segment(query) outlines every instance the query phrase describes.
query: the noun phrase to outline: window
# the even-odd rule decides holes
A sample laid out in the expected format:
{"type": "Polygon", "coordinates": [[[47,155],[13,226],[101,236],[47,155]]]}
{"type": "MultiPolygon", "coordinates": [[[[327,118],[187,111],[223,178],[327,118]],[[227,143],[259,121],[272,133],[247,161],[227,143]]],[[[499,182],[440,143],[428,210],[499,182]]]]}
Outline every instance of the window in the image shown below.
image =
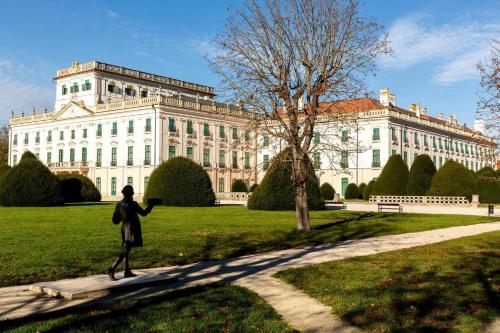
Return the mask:
{"type": "Polygon", "coordinates": [[[133,186],[133,177],[129,177],[131,176],[127,177],[127,185],[133,186]]]}
{"type": "Polygon", "coordinates": [[[265,147],[269,147],[269,135],[268,137],[267,135],[263,137],[263,146],[265,147]]]}
{"type": "Polygon", "coordinates": [[[348,130],[342,130],[341,135],[342,135],[341,140],[343,142],[347,142],[349,138],[349,134],[348,130]]]}
{"type": "Polygon", "coordinates": [[[342,178],[341,181],[341,192],[343,193],[341,193],[343,197],[345,196],[345,192],[348,185],[348,178],[342,178]]]}
{"type": "Polygon", "coordinates": [[[25,133],[24,142],[24,144],[28,144],[29,142],[29,134],[27,133],[25,133]]]}
{"type": "Polygon", "coordinates": [[[128,127],[128,134],[133,134],[134,132],[134,122],[133,120],[129,120],[128,127]]]}
{"type": "Polygon", "coordinates": [[[75,130],[71,130],[71,139],[74,140],[75,138],[75,130]]]}
{"type": "Polygon", "coordinates": [[[97,188],[100,193],[101,191],[101,185],[102,187],[101,179],[102,178],[98,177],[96,179],[96,188],[97,188]]]}
{"type": "Polygon", "coordinates": [[[313,137],[313,143],[315,144],[319,144],[320,142],[320,133],[318,132],[314,132],[313,137]]]}
{"type": "Polygon", "coordinates": [[[13,166],[16,166],[17,164],[17,155],[13,155],[13,166]]]}
{"type": "Polygon", "coordinates": [[[204,136],[210,136],[209,124],[205,123],[204,126],[204,136]]]}
{"type": "Polygon", "coordinates": [[[174,132],[176,131],[175,120],[174,118],[169,118],[168,123],[169,132],[174,132]]]}
{"type": "Polygon", "coordinates": [[[117,180],[116,177],[112,177],[111,180],[111,195],[116,195],[117,184],[117,180]]]}
{"type": "Polygon", "coordinates": [[[392,156],[396,155],[396,151],[394,148],[391,153],[392,156]]]}
{"type": "Polygon", "coordinates": [[[238,164],[237,151],[233,151],[232,154],[232,168],[234,169],[238,169],[238,164]]]}
{"type": "Polygon", "coordinates": [[[417,146],[419,146],[419,139],[418,134],[416,131],[414,134],[414,144],[417,146]]]}
{"type": "Polygon", "coordinates": [[[111,166],[117,166],[117,149],[116,147],[112,147],[111,150],[111,166]]]}
{"type": "Polygon", "coordinates": [[[131,96],[135,97],[136,95],[136,90],[131,86],[127,86],[125,89],[125,93],[127,96],[131,96]]]}
{"type": "Polygon", "coordinates": [[[150,132],[151,130],[151,118],[146,118],[145,132],[150,132]]]}
{"type": "Polygon", "coordinates": [[[66,95],[68,91],[67,88],[66,84],[63,84],[62,87],[61,93],[62,95],[66,95]]]}
{"type": "Polygon", "coordinates": [[[204,148],[203,153],[203,166],[206,167],[210,167],[210,150],[208,148],[204,148]]]}
{"type": "Polygon", "coordinates": [[[455,150],[458,154],[459,151],[459,148],[458,143],[455,143],[455,150]]]}
{"type": "Polygon", "coordinates": [[[264,156],[263,154],[263,170],[267,170],[269,166],[269,155],[265,154],[264,156]]]}
{"type": "Polygon", "coordinates": [[[85,138],[87,138],[87,129],[85,129],[87,128],[83,129],[83,133],[82,137],[85,138]]]}
{"type": "Polygon", "coordinates": [[[465,146],[465,153],[468,154],[469,154],[469,148],[467,144],[465,146]]]}
{"type": "Polygon", "coordinates": [[[186,150],[186,157],[189,159],[193,159],[193,147],[187,147],[186,150]]]}
{"type": "Polygon", "coordinates": [[[82,164],[85,166],[87,166],[87,149],[86,147],[82,147],[81,156],[82,156],[81,160],[82,158],[82,164]]]}
{"type": "Polygon", "coordinates": [[[85,82],[86,83],[82,84],[82,91],[86,91],[91,90],[91,85],[90,80],[85,80],[85,82]]]}
{"type": "Polygon", "coordinates": [[[348,152],[346,151],[342,151],[341,154],[341,159],[340,166],[343,168],[347,168],[349,167],[348,162],[348,152]]]}
{"type": "Polygon", "coordinates": [[[151,145],[145,145],[145,150],[144,165],[150,165],[151,163],[151,145]]]}
{"type": "Polygon", "coordinates": [[[193,134],[193,124],[191,120],[187,120],[187,134],[193,134]]]}
{"type": "Polygon", "coordinates": [[[39,159],[39,153],[35,153],[36,160],[37,159],[39,159]]]}
{"type": "Polygon", "coordinates": [[[246,131],[245,134],[245,141],[249,141],[250,139],[250,135],[249,131],[246,131]]]}
{"type": "Polygon", "coordinates": [[[73,166],[75,161],[75,150],[76,149],[72,148],[70,150],[70,160],[71,166],[73,166]]]}
{"type": "Polygon", "coordinates": [[[15,134],[13,140],[13,145],[17,145],[18,138],[17,134],[15,134]]]}
{"type": "Polygon", "coordinates": [[[144,178],[144,192],[146,191],[149,181],[149,177],[147,176],[145,177],[144,178]]]}
{"type": "Polygon", "coordinates": [[[108,85],[108,92],[119,94],[121,94],[121,90],[117,85],[116,87],[115,83],[111,83],[109,84],[108,85]]]}
{"type": "Polygon", "coordinates": [[[141,97],[144,98],[148,97],[148,91],[147,90],[143,90],[142,92],[141,90],[141,97]]]}
{"type": "Polygon", "coordinates": [[[96,151],[96,167],[101,167],[102,165],[102,149],[100,148],[99,147],[96,151]]]}
{"type": "Polygon", "coordinates": [[[436,139],[436,137],[432,137],[433,147],[435,150],[437,148],[436,139]]]}
{"type": "Polygon", "coordinates": [[[117,135],[117,122],[113,122],[112,125],[111,135],[117,135]]]}
{"type": "Polygon", "coordinates": [[[225,151],[223,150],[219,150],[219,167],[221,168],[225,168],[225,151]]]}
{"type": "Polygon", "coordinates": [[[47,152],[47,165],[49,165],[50,167],[51,161],[51,152],[47,152]]]}
{"type": "Polygon", "coordinates": [[[443,149],[442,140],[442,138],[440,138],[439,137],[438,142],[439,149],[443,149]]]}
{"type": "Polygon", "coordinates": [[[225,191],[224,186],[224,178],[219,178],[218,181],[218,192],[223,192],[225,191]]]}
{"type": "Polygon", "coordinates": [[[101,137],[102,135],[102,124],[98,124],[97,127],[96,135],[97,137],[101,137]]]}
{"type": "Polygon", "coordinates": [[[219,126],[219,137],[221,138],[225,138],[225,126],[221,126],[223,125],[219,126]]]}
{"type": "Polygon", "coordinates": [[[168,158],[171,159],[175,157],[176,155],[176,146],[170,145],[168,151],[168,158]]]}
{"type": "Polygon", "coordinates": [[[396,128],[392,127],[391,129],[392,141],[397,141],[396,128]]]}
{"type": "Polygon", "coordinates": [[[408,137],[407,133],[408,134],[406,129],[404,129],[403,132],[403,141],[404,143],[408,143],[408,137]]]}
{"type": "Polygon", "coordinates": [[[250,169],[250,154],[249,152],[245,152],[244,159],[244,168],[246,169],[250,169]]]}
{"type": "Polygon", "coordinates": [[[380,132],[379,128],[373,128],[372,139],[373,141],[377,141],[380,140],[380,132]]]}
{"type": "Polygon", "coordinates": [[[439,161],[438,167],[439,169],[442,165],[442,157],[439,157],[438,161],[439,161]]]}
{"type": "Polygon", "coordinates": [[[79,91],[78,83],[76,82],[75,81],[72,85],[71,87],[70,85],[70,93],[78,93],[79,91]]]}
{"type": "Polygon", "coordinates": [[[133,146],[128,146],[127,161],[127,166],[133,166],[133,146]]]}
{"type": "Polygon", "coordinates": [[[413,158],[413,162],[414,162],[418,155],[418,153],[414,153],[413,158]]]}
{"type": "Polygon", "coordinates": [[[424,146],[427,147],[428,147],[428,139],[427,135],[424,135],[424,146]]]}
{"type": "Polygon", "coordinates": [[[373,150],[372,153],[372,167],[376,168],[380,167],[380,150],[373,150]]]}
{"type": "Polygon", "coordinates": [[[462,142],[460,145],[460,151],[463,155],[464,151],[464,145],[462,142]]]}
{"type": "Polygon", "coordinates": [[[408,154],[405,150],[403,153],[403,159],[406,164],[408,164],[408,154]]]}
{"type": "Polygon", "coordinates": [[[232,128],[232,138],[233,140],[237,140],[238,138],[238,131],[236,127],[232,128]]]}
{"type": "Polygon", "coordinates": [[[435,166],[437,165],[436,159],[436,155],[435,157],[434,155],[432,159],[435,166]]]}
{"type": "Polygon", "coordinates": [[[58,162],[61,163],[63,162],[63,150],[61,149],[59,149],[58,154],[58,162]]]}
{"type": "Polygon", "coordinates": [[[313,158],[314,168],[318,170],[319,170],[321,166],[320,153],[321,152],[314,152],[313,154],[313,158]]]}

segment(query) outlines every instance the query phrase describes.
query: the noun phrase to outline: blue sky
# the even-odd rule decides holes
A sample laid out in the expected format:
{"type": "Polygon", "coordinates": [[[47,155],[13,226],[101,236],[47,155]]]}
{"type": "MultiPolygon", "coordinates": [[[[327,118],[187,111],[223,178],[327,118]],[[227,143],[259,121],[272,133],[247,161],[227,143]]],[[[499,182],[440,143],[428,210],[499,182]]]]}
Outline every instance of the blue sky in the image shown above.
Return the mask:
{"type": "MultiPolygon", "coordinates": [[[[6,123],[11,110],[30,112],[33,105],[39,110],[45,106],[51,110],[55,93],[51,79],[55,74],[57,68],[66,67],[74,60],[81,62],[97,60],[217,87],[219,78],[211,71],[203,56],[216,51],[211,39],[223,29],[225,19],[231,12],[231,8],[242,5],[237,1],[222,0],[169,2],[165,1],[40,1],[4,0],[0,4],[0,124],[6,123]]],[[[475,64],[488,54],[488,42],[493,38],[500,39],[500,2],[492,0],[474,1],[420,1],[404,0],[366,1],[361,3],[362,14],[376,18],[389,31],[394,55],[380,60],[377,76],[368,78],[369,88],[376,94],[381,87],[388,87],[396,94],[397,104],[406,108],[410,103],[419,102],[432,113],[456,114],[462,123],[472,124],[479,85],[475,64]]]]}

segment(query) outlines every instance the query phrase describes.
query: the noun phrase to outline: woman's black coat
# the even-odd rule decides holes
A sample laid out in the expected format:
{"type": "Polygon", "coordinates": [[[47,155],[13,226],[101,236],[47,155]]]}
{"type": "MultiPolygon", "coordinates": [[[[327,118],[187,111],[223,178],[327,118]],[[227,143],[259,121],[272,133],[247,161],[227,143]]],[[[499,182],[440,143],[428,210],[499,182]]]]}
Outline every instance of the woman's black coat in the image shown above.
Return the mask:
{"type": "Polygon", "coordinates": [[[122,222],[121,232],[122,238],[122,242],[129,242],[134,247],[139,247],[143,246],[141,226],[138,214],[145,216],[151,212],[152,206],[148,205],[146,209],[142,209],[136,201],[127,201],[124,199],[117,203],[113,214],[112,221],[115,224],[122,222]]]}

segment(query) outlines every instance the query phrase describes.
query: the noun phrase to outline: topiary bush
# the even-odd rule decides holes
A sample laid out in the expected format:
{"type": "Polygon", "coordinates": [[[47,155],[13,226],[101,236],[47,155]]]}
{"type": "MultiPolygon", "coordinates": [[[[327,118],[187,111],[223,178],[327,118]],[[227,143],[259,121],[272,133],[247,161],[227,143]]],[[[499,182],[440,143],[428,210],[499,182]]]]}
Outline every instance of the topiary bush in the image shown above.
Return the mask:
{"type": "Polygon", "coordinates": [[[365,189],[367,185],[365,183],[361,183],[358,188],[359,190],[359,194],[360,192],[358,199],[363,199],[363,195],[364,189],[365,189]]]}
{"type": "Polygon", "coordinates": [[[199,165],[188,158],[180,157],[175,157],[163,163],[151,174],[144,198],[144,203],[149,198],[156,198],[161,199],[163,205],[172,206],[213,206],[215,202],[215,196],[210,179],[206,171],[199,165]]]}
{"type": "Polygon", "coordinates": [[[487,177],[496,178],[497,176],[496,172],[495,172],[491,166],[486,166],[477,171],[477,175],[483,177],[487,177]]]}
{"type": "Polygon", "coordinates": [[[495,170],[495,174],[497,178],[500,178],[500,170],[495,170]]]}
{"type": "Polygon", "coordinates": [[[88,177],[78,174],[62,173],[58,175],[60,180],[62,192],[64,198],[64,202],[97,202],[101,200],[101,195],[99,191],[90,179],[88,177]]]}
{"type": "Polygon", "coordinates": [[[449,160],[440,168],[432,179],[431,186],[427,194],[430,196],[464,196],[471,200],[473,194],[477,193],[477,177],[475,173],[457,162],[449,160]]]}
{"type": "Polygon", "coordinates": [[[326,182],[322,184],[320,188],[320,194],[322,199],[325,200],[330,200],[334,199],[335,193],[336,193],[335,190],[330,183],[326,182]]]}
{"type": "Polygon", "coordinates": [[[30,153],[25,153],[18,164],[7,172],[0,179],[0,205],[5,206],[53,206],[63,204],[63,196],[61,190],[59,179],[45,166],[30,153]]]}
{"type": "Polygon", "coordinates": [[[477,188],[479,195],[479,199],[481,203],[500,203],[500,180],[495,179],[491,177],[478,177],[477,188]]]}
{"type": "Polygon", "coordinates": [[[352,183],[350,183],[346,188],[345,193],[344,195],[345,199],[358,199],[360,195],[360,193],[359,189],[356,184],[352,183]]]}
{"type": "Polygon", "coordinates": [[[248,188],[246,184],[243,180],[239,179],[234,179],[232,183],[231,190],[231,192],[243,192],[248,193],[248,188]]]}
{"type": "Polygon", "coordinates": [[[251,185],[249,189],[249,192],[254,192],[255,190],[258,186],[258,185],[259,184],[255,183],[251,185]]]}
{"type": "Polygon", "coordinates": [[[437,170],[433,162],[429,156],[425,154],[417,156],[412,165],[409,172],[408,183],[406,189],[406,195],[424,196],[430,188],[431,182],[437,170]]]}
{"type": "Polygon", "coordinates": [[[408,179],[409,173],[408,168],[406,164],[401,157],[401,155],[394,155],[389,158],[375,184],[371,195],[405,195],[408,179]]]}
{"type": "Polygon", "coordinates": [[[375,180],[371,180],[367,185],[363,191],[362,196],[364,200],[369,200],[371,193],[372,195],[373,188],[375,184],[376,181],[375,180]]]}
{"type": "Polygon", "coordinates": [[[10,170],[12,168],[8,165],[0,165],[0,178],[10,170]]]}
{"type": "Polygon", "coordinates": [[[30,151],[25,151],[22,155],[20,161],[28,159],[35,159],[35,160],[37,159],[35,155],[30,151]]]}
{"type": "MultiPolygon", "coordinates": [[[[287,148],[275,156],[262,181],[249,198],[248,205],[248,209],[273,210],[295,210],[295,199],[292,181],[292,169],[291,158],[292,154],[290,148],[287,148]]],[[[308,158],[307,163],[309,166],[307,187],[308,201],[309,209],[314,210],[324,209],[325,206],[320,194],[318,180],[314,172],[313,165],[308,158]]]]}

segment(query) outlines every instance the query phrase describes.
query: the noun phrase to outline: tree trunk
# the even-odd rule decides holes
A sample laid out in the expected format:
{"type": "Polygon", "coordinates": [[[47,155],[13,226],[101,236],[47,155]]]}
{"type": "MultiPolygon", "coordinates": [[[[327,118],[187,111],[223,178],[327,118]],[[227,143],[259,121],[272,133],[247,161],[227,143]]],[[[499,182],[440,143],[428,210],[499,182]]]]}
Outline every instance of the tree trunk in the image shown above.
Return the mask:
{"type": "Polygon", "coordinates": [[[304,182],[303,186],[298,186],[295,190],[296,214],[297,230],[302,231],[310,231],[311,229],[310,224],[309,211],[307,199],[307,191],[306,182],[304,182]]]}

